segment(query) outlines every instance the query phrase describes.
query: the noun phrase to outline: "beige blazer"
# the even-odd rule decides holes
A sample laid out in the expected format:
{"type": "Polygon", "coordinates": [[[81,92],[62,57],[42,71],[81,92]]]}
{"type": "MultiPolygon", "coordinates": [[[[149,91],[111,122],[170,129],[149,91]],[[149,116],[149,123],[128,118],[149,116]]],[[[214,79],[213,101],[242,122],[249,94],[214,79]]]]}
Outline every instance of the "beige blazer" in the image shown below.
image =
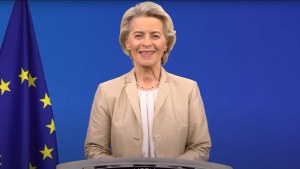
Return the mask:
{"type": "MultiPolygon", "coordinates": [[[[196,82],[191,80],[168,73],[162,67],[161,77],[155,104],[155,109],[153,123],[153,139],[155,150],[155,157],[160,158],[176,158],[194,160],[208,160],[211,143],[206,117],[203,104],[198,87],[196,82]]],[[[142,140],[143,136],[138,94],[134,72],[133,68],[129,73],[109,81],[100,84],[97,90],[92,107],[88,129],[85,144],[85,154],[87,159],[93,159],[109,157],[142,157],[142,140]]]]}

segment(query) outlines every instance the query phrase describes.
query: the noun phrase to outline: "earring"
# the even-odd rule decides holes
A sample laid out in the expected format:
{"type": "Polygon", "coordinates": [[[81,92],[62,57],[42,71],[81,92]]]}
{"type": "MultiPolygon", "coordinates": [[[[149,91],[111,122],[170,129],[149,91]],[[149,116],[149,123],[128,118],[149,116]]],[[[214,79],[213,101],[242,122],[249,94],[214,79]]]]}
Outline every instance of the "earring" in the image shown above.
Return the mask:
{"type": "Polygon", "coordinates": [[[127,50],[131,50],[128,46],[127,49],[127,50]]]}

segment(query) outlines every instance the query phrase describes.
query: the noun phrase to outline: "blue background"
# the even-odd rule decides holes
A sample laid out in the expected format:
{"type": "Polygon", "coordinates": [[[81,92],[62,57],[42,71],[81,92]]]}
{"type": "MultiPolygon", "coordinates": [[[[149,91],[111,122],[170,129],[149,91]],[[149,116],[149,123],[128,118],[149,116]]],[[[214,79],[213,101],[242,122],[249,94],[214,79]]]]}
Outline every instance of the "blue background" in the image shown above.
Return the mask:
{"type": "MultiPolygon", "coordinates": [[[[300,2],[268,1],[261,2],[255,1],[242,2],[238,1],[217,1],[211,2],[199,1],[158,1],[172,17],[177,33],[177,42],[165,67],[169,72],[192,79],[198,82],[205,105],[213,145],[209,161],[231,165],[235,168],[246,169],[296,169],[300,168],[300,88],[300,2]]],[[[132,67],[131,61],[121,50],[118,40],[121,17],[126,10],[138,1],[123,1],[119,2],[99,1],[30,1],[30,6],[41,57],[54,112],[56,124],[60,162],[66,162],[84,159],[83,146],[87,128],[92,101],[98,84],[128,72],[132,67]]],[[[0,43],[2,42],[13,5],[13,1],[0,1],[0,43]]]]}

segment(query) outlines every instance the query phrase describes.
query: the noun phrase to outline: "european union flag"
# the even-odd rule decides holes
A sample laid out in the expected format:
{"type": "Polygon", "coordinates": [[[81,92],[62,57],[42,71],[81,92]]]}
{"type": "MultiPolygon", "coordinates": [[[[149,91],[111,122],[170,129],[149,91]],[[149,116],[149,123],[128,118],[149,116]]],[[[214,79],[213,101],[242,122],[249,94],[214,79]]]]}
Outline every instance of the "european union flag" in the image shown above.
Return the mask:
{"type": "Polygon", "coordinates": [[[47,89],[38,48],[28,4],[26,0],[16,0],[0,51],[0,164],[0,169],[55,169],[58,162],[58,158],[55,127],[52,110],[50,96],[47,89]]]}

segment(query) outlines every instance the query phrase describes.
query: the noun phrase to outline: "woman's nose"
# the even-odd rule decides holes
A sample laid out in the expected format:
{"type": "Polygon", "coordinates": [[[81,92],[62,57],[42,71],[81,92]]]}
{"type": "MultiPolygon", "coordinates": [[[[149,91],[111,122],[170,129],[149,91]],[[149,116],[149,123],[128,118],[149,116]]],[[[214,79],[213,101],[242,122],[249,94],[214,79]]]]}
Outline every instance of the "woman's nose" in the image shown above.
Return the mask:
{"type": "Polygon", "coordinates": [[[142,44],[143,47],[147,48],[151,47],[152,44],[150,39],[149,38],[145,38],[142,44]]]}

